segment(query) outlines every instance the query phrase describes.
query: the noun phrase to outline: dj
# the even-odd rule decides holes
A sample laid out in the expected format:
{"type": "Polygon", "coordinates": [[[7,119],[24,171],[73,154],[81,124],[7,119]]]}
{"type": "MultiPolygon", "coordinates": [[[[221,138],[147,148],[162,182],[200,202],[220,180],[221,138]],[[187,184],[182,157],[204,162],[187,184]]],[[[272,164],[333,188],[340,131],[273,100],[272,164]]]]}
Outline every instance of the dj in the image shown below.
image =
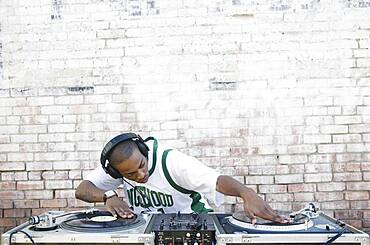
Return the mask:
{"type": "Polygon", "coordinates": [[[138,135],[131,133],[125,133],[117,136],[107,143],[101,154],[101,165],[94,170],[81,182],[76,191],[76,198],[88,202],[104,202],[108,210],[114,216],[118,215],[124,218],[132,218],[134,212],[139,213],[143,211],[158,211],[168,213],[175,213],[179,212],[186,213],[206,213],[212,211],[206,199],[213,201],[217,205],[221,204],[223,194],[242,198],[244,202],[244,211],[254,224],[257,216],[269,220],[282,223],[287,223],[288,219],[278,214],[261,198],[252,190],[229,176],[222,175],[213,169],[204,165],[194,157],[190,157],[176,150],[164,147],[154,137],[149,137],[145,141],[138,135]],[[115,190],[124,183],[126,201],[119,198],[115,190]]]}

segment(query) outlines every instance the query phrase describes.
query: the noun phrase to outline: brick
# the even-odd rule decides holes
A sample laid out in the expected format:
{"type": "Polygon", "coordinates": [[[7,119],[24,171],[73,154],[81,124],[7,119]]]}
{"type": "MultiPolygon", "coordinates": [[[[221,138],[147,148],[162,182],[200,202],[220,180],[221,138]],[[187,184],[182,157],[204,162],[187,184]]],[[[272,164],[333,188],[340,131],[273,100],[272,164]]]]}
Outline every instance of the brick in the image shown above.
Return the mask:
{"type": "Polygon", "coordinates": [[[14,208],[39,208],[39,200],[14,200],[14,208]]]}
{"type": "Polygon", "coordinates": [[[320,202],[321,210],[338,210],[349,209],[349,205],[348,201],[339,201],[335,200],[337,201],[325,202],[320,202]]]}
{"type": "Polygon", "coordinates": [[[315,198],[318,202],[329,201],[343,200],[344,198],[343,199],[344,194],[341,192],[319,192],[315,193],[315,198]]]}
{"type": "Polygon", "coordinates": [[[22,199],[24,198],[24,192],[20,191],[14,191],[10,190],[8,191],[0,191],[0,198],[4,200],[9,199],[9,200],[22,199]]]}
{"type": "Polygon", "coordinates": [[[8,160],[13,162],[18,161],[33,161],[34,157],[33,153],[27,153],[20,152],[16,153],[9,153],[8,156],[8,160]]]}
{"type": "Polygon", "coordinates": [[[304,182],[309,182],[307,183],[316,182],[327,182],[332,180],[332,174],[330,173],[316,173],[314,174],[305,174],[304,177],[304,182]]]}
{"type": "Polygon", "coordinates": [[[369,192],[365,191],[359,191],[355,192],[345,192],[345,199],[348,200],[368,200],[369,198],[369,192]]]}
{"type": "Polygon", "coordinates": [[[27,172],[15,172],[14,177],[15,180],[27,180],[27,172]]]}
{"type": "Polygon", "coordinates": [[[45,180],[64,180],[68,179],[68,172],[66,171],[46,171],[42,173],[42,178],[45,180]]]}
{"type": "Polygon", "coordinates": [[[75,124],[51,124],[49,125],[48,126],[48,132],[54,133],[67,132],[75,132],[76,128],[75,129],[75,124]]]}
{"type": "Polygon", "coordinates": [[[45,188],[48,189],[68,189],[72,188],[72,181],[68,180],[54,180],[56,181],[50,180],[46,180],[45,183],[45,188]]]}
{"type": "Polygon", "coordinates": [[[346,146],[345,144],[323,144],[318,146],[318,153],[338,153],[345,152],[346,146]]]}
{"type": "Polygon", "coordinates": [[[5,209],[4,212],[4,217],[9,217],[7,218],[14,217],[26,217],[26,210],[24,209],[5,209]]]}
{"type": "Polygon", "coordinates": [[[309,164],[305,165],[305,173],[319,173],[330,172],[332,171],[331,166],[330,164],[309,164]]]}
{"type": "Polygon", "coordinates": [[[29,190],[38,189],[42,189],[44,188],[44,184],[43,181],[18,181],[17,184],[17,190],[29,190]]]}
{"type": "Polygon", "coordinates": [[[0,144],[0,152],[18,152],[19,150],[19,144],[0,144]]]}
{"type": "Polygon", "coordinates": [[[347,134],[345,135],[333,135],[333,143],[350,143],[361,142],[361,135],[359,134],[347,134]]]}
{"type": "Polygon", "coordinates": [[[266,201],[269,202],[290,202],[294,200],[293,195],[288,193],[280,194],[273,194],[270,193],[266,194],[266,201]]]}
{"type": "Polygon", "coordinates": [[[0,190],[14,190],[16,189],[16,185],[14,181],[9,181],[5,182],[1,181],[0,184],[0,190]]]}
{"type": "MultiPolygon", "coordinates": [[[[26,199],[33,199],[37,200],[42,199],[52,199],[53,197],[53,191],[51,190],[28,190],[24,191],[26,199]]],[[[48,188],[47,185],[46,188],[48,188]]]]}
{"type": "Polygon", "coordinates": [[[314,193],[309,193],[302,192],[298,193],[294,193],[294,201],[303,202],[311,202],[315,200],[314,193]]]}
{"type": "Polygon", "coordinates": [[[26,170],[28,171],[32,171],[43,170],[41,171],[47,170],[51,170],[52,168],[52,163],[50,162],[27,162],[26,165],[26,170]]]}
{"type": "Polygon", "coordinates": [[[307,161],[307,156],[305,155],[281,155],[279,158],[279,162],[282,164],[289,164],[306,163],[307,161]]]}
{"type": "Polygon", "coordinates": [[[80,162],[76,161],[58,161],[53,163],[53,169],[56,170],[69,170],[80,169],[81,167],[81,166],[80,162]]]}
{"type": "Polygon", "coordinates": [[[331,143],[331,136],[329,135],[304,135],[304,143],[307,144],[326,143],[331,143]]]}
{"type": "Polygon", "coordinates": [[[65,198],[70,199],[75,198],[75,190],[55,190],[55,198],[62,199],[60,198],[65,198]]]}
{"type": "Polygon", "coordinates": [[[334,173],[333,176],[333,181],[358,181],[356,180],[361,181],[362,179],[362,173],[354,172],[350,172],[352,173],[334,173]]]}
{"type": "Polygon", "coordinates": [[[346,186],[347,185],[343,182],[332,182],[328,183],[318,183],[317,185],[317,189],[318,191],[323,192],[330,191],[328,192],[337,191],[341,191],[345,190],[346,186]]]}
{"type": "Polygon", "coordinates": [[[355,201],[350,201],[350,205],[352,209],[368,209],[369,206],[370,208],[370,201],[368,200],[357,200],[355,201]]]}
{"type": "Polygon", "coordinates": [[[362,212],[357,210],[341,210],[339,211],[335,211],[334,214],[335,214],[334,217],[338,219],[357,219],[359,220],[363,218],[362,212]]]}
{"type": "Polygon", "coordinates": [[[276,175],[275,178],[275,183],[280,184],[298,183],[302,183],[303,181],[303,175],[301,174],[289,174],[285,175],[276,175]]]}
{"type": "Polygon", "coordinates": [[[47,126],[45,125],[24,125],[20,126],[20,132],[23,133],[46,133],[47,131],[47,126]]]}
{"type": "Polygon", "coordinates": [[[370,131],[370,124],[360,124],[356,125],[349,125],[349,133],[369,133],[370,131]]]}
{"type": "Polygon", "coordinates": [[[6,163],[1,163],[1,170],[4,171],[21,170],[25,170],[25,164],[22,162],[4,162],[6,163]]]}
{"type": "MultiPolygon", "coordinates": [[[[334,119],[335,124],[356,124],[361,123],[361,117],[359,116],[335,116],[334,119]]],[[[356,133],[356,132],[351,130],[352,125],[350,125],[349,130],[349,132],[353,132],[356,133]]]]}
{"type": "Polygon", "coordinates": [[[260,185],[259,188],[259,193],[286,193],[287,191],[287,186],[285,185],[260,185]]]}
{"type": "Polygon", "coordinates": [[[320,132],[324,134],[341,134],[348,133],[348,126],[346,125],[324,125],[320,126],[320,132]]]}
{"type": "Polygon", "coordinates": [[[34,153],[34,157],[35,161],[53,161],[62,160],[62,153],[60,152],[51,152],[47,153],[34,153]]]}
{"type": "Polygon", "coordinates": [[[288,192],[294,192],[292,193],[303,192],[314,192],[316,188],[316,185],[314,184],[309,184],[304,183],[300,184],[289,184],[288,187],[288,192]]]}
{"type": "Polygon", "coordinates": [[[363,181],[361,182],[348,182],[346,183],[347,189],[348,190],[362,190],[367,191],[369,190],[370,182],[363,181]]]}
{"type": "Polygon", "coordinates": [[[11,135],[11,142],[16,143],[33,142],[37,142],[37,134],[19,134],[17,135],[11,135]]]}
{"type": "Polygon", "coordinates": [[[67,206],[67,202],[66,199],[55,199],[51,200],[41,200],[40,203],[40,207],[43,208],[50,208],[48,207],[57,208],[62,208],[67,206]]]}
{"type": "Polygon", "coordinates": [[[294,145],[292,146],[288,146],[288,151],[286,151],[290,154],[302,154],[307,153],[307,154],[311,153],[315,153],[316,151],[316,146],[314,145],[294,145]]]}
{"type": "Polygon", "coordinates": [[[2,196],[0,192],[0,208],[2,209],[9,208],[13,208],[13,200],[8,200],[8,197],[6,200],[5,197],[2,196]]]}
{"type": "Polygon", "coordinates": [[[248,184],[273,184],[273,176],[246,176],[245,179],[245,183],[248,184]]]}
{"type": "Polygon", "coordinates": [[[0,226],[5,227],[14,227],[16,224],[16,220],[13,218],[0,218],[0,226]]]}

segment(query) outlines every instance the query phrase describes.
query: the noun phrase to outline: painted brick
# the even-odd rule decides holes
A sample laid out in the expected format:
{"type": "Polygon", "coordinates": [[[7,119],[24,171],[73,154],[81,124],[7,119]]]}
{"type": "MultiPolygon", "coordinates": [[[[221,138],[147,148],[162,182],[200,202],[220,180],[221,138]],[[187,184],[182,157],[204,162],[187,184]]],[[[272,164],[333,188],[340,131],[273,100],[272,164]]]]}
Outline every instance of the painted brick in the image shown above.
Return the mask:
{"type": "Polygon", "coordinates": [[[44,188],[44,184],[43,181],[18,181],[17,184],[17,190],[29,190],[38,189],[42,189],[44,188]]]}
{"type": "Polygon", "coordinates": [[[294,193],[294,201],[303,202],[313,202],[315,200],[314,193],[308,193],[303,192],[299,193],[294,193]]]}
{"type": "Polygon", "coordinates": [[[301,174],[290,174],[286,175],[276,175],[275,178],[275,183],[280,184],[298,183],[302,183],[303,181],[303,175],[301,174]]]}
{"type": "Polygon", "coordinates": [[[354,172],[350,173],[334,173],[333,176],[333,181],[361,181],[362,179],[362,173],[354,172]]]}
{"type": "Polygon", "coordinates": [[[332,180],[332,174],[330,173],[321,173],[317,174],[318,173],[314,174],[305,174],[304,177],[304,181],[309,183],[314,182],[327,182],[332,180]]]}
{"type": "Polygon", "coordinates": [[[307,161],[307,156],[305,155],[283,155],[279,157],[279,162],[282,164],[289,164],[306,163],[307,161]]]}
{"type": "Polygon", "coordinates": [[[39,200],[14,200],[14,208],[39,208],[39,200]]]}
{"type": "Polygon", "coordinates": [[[369,200],[369,192],[365,191],[357,191],[355,192],[345,192],[345,199],[348,200],[369,200]]]}
{"type": "Polygon", "coordinates": [[[1,199],[5,200],[9,200],[22,199],[24,198],[24,192],[20,191],[11,190],[7,191],[0,191],[0,195],[1,199]]]}
{"type": "Polygon", "coordinates": [[[56,181],[51,180],[47,180],[46,182],[45,180],[45,188],[48,189],[68,189],[72,188],[72,181],[68,180],[54,180],[56,181]]]}
{"type": "Polygon", "coordinates": [[[345,152],[346,146],[345,144],[323,144],[318,146],[318,153],[338,153],[345,152]]]}
{"type": "Polygon", "coordinates": [[[330,191],[328,192],[337,191],[341,191],[345,190],[346,186],[347,185],[343,182],[331,182],[327,183],[318,183],[317,186],[317,190],[321,192],[325,192],[330,191]]]}
{"type": "Polygon", "coordinates": [[[25,198],[28,199],[32,200],[32,199],[36,200],[45,199],[53,199],[53,191],[51,190],[26,190],[25,192],[24,190],[25,196],[25,198]]]}
{"type": "Polygon", "coordinates": [[[67,206],[67,202],[66,199],[54,199],[52,200],[41,200],[40,203],[40,207],[43,208],[62,208],[67,206]]]}
{"type": "Polygon", "coordinates": [[[370,182],[367,182],[364,181],[360,182],[349,182],[346,184],[347,188],[347,190],[351,190],[355,191],[358,190],[358,191],[362,190],[367,191],[369,190],[370,182]]]}
{"type": "Polygon", "coordinates": [[[348,133],[348,126],[346,125],[323,125],[321,126],[320,127],[320,132],[322,132],[324,134],[339,134],[348,133]]]}

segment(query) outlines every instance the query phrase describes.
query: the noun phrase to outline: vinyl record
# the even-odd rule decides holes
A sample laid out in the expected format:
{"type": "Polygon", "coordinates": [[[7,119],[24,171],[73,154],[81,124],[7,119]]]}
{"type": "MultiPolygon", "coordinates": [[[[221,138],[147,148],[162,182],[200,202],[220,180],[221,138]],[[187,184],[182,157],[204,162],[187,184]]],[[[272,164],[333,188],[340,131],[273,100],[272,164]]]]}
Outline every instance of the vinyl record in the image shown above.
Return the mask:
{"type": "MultiPolygon", "coordinates": [[[[297,215],[291,219],[291,223],[279,223],[259,218],[257,218],[257,224],[252,224],[251,220],[246,216],[244,212],[239,212],[232,215],[233,216],[226,217],[228,223],[236,227],[252,231],[269,232],[284,232],[304,230],[309,228],[313,226],[313,222],[305,215],[297,215]]],[[[279,212],[281,214],[289,217],[290,215],[279,212]]]]}
{"type": "Polygon", "coordinates": [[[136,215],[132,218],[126,219],[121,218],[113,219],[114,218],[109,212],[105,211],[97,211],[87,214],[78,214],[71,217],[66,220],[59,225],[63,229],[80,232],[95,232],[93,233],[105,232],[120,231],[132,229],[144,224],[145,224],[145,220],[140,215],[136,215]]]}

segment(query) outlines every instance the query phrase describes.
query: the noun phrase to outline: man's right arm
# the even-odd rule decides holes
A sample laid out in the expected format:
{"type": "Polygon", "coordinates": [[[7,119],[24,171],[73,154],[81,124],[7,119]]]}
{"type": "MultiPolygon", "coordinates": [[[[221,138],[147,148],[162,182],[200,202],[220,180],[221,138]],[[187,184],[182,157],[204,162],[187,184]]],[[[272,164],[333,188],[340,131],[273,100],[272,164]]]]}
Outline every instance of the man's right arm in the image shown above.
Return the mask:
{"type": "Polygon", "coordinates": [[[75,195],[76,198],[86,202],[103,202],[103,198],[104,194],[105,191],[101,189],[96,187],[93,183],[87,180],[83,180],[79,185],[76,190],[75,195]]]}
{"type": "MultiPolygon", "coordinates": [[[[97,187],[91,182],[87,180],[83,180],[79,185],[76,190],[75,195],[76,198],[86,202],[103,202],[105,190],[101,189],[97,187]]],[[[107,209],[112,215],[116,217],[118,215],[123,218],[133,218],[133,213],[126,202],[121,198],[117,196],[110,197],[112,198],[107,199],[105,204],[107,209]]]]}

